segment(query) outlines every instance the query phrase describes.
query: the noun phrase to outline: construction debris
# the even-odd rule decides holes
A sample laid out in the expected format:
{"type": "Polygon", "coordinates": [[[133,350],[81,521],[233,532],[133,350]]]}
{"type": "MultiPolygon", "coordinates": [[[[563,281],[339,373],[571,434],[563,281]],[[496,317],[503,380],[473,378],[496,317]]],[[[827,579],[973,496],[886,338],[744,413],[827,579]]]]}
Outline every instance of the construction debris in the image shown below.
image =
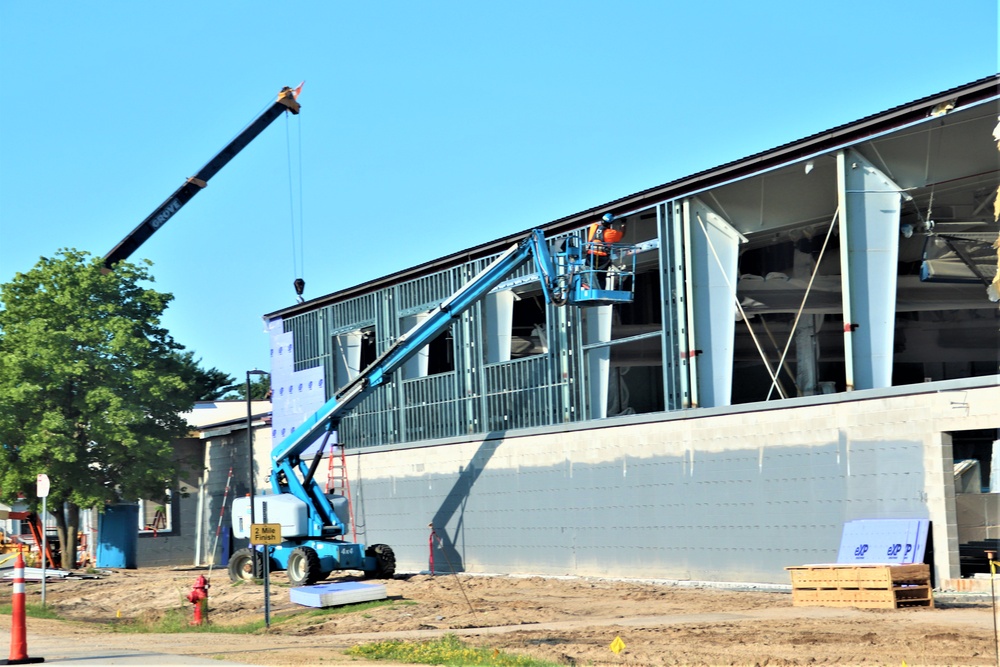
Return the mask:
{"type": "MultiPolygon", "coordinates": [[[[67,579],[101,579],[108,573],[90,573],[61,570],[45,569],[44,574],[46,581],[67,579]]],[[[24,577],[25,581],[41,581],[43,576],[43,572],[42,568],[32,567],[24,567],[24,577]]],[[[5,580],[12,580],[14,576],[13,572],[13,568],[0,568],[3,573],[0,577],[5,580]]]]}

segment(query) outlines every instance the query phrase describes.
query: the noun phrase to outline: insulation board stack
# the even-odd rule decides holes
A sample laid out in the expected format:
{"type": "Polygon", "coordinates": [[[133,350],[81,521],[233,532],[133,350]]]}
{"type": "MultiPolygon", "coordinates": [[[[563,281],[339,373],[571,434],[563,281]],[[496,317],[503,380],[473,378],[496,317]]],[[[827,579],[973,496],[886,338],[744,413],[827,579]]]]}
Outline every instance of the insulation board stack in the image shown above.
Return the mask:
{"type": "Polygon", "coordinates": [[[385,584],[370,584],[358,582],[344,582],[342,583],[328,583],[299,587],[290,589],[290,601],[301,605],[320,608],[384,599],[387,597],[385,584]]]}

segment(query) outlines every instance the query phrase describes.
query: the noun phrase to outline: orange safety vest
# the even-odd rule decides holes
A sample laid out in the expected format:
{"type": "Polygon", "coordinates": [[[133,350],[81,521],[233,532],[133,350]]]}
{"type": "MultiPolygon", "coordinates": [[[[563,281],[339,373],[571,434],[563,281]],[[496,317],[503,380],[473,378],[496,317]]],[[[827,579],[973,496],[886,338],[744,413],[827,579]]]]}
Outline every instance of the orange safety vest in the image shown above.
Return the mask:
{"type": "Polygon", "coordinates": [[[588,252],[594,255],[605,256],[609,253],[599,244],[610,244],[619,242],[623,238],[623,233],[619,230],[609,227],[605,227],[600,223],[594,223],[589,227],[587,241],[593,244],[588,252]]]}

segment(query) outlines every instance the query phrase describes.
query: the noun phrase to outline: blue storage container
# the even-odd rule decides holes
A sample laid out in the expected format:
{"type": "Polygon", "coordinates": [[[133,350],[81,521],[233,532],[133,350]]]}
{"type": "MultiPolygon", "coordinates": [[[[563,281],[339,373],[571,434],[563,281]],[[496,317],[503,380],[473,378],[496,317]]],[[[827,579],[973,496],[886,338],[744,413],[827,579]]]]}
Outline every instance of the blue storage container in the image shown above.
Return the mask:
{"type": "Polygon", "coordinates": [[[98,541],[96,555],[96,567],[103,568],[136,569],[138,529],[139,504],[108,505],[103,513],[99,515],[98,528],[98,541]]]}

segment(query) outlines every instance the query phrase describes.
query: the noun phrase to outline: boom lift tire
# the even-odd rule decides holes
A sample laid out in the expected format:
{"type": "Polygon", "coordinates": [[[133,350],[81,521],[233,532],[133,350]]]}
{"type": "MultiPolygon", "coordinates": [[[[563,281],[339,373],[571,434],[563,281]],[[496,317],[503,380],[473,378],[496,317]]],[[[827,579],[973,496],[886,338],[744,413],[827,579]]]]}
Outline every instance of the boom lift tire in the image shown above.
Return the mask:
{"type": "Polygon", "coordinates": [[[289,582],[294,586],[307,586],[325,578],[326,574],[321,569],[320,560],[315,550],[309,547],[296,547],[289,556],[286,569],[289,582]]]}
{"type": "Polygon", "coordinates": [[[382,544],[375,544],[366,548],[365,555],[374,558],[376,562],[376,566],[374,570],[365,570],[364,573],[365,578],[390,579],[394,577],[396,562],[393,550],[388,545],[382,544]]]}
{"type": "Polygon", "coordinates": [[[263,554],[244,547],[244,549],[237,550],[231,557],[228,564],[228,570],[229,576],[232,582],[251,581],[263,578],[263,554]]]}

